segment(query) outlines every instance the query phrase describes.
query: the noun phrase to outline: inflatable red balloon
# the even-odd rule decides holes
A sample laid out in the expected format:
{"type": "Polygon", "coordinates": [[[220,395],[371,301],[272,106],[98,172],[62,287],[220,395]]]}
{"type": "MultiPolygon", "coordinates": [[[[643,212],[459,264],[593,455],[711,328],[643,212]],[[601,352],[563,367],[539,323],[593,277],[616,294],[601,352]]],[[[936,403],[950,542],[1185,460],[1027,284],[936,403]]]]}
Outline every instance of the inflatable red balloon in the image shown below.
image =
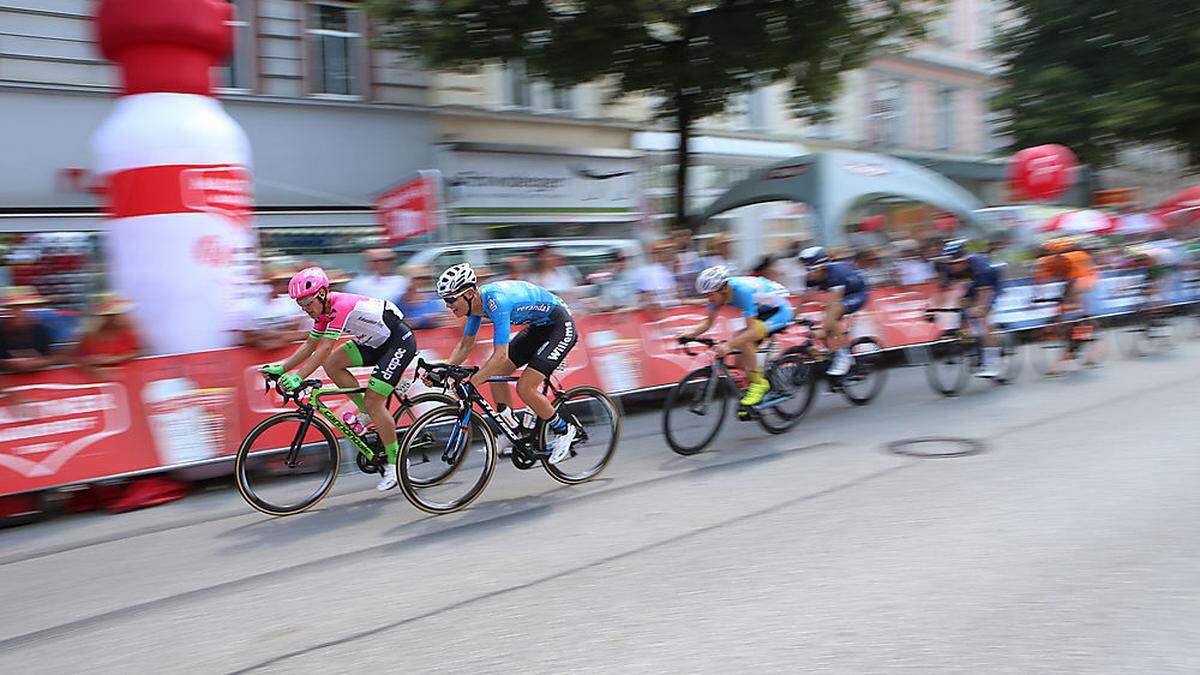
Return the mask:
{"type": "Polygon", "coordinates": [[[1055,199],[1065,193],[1075,182],[1078,171],[1078,161],[1071,150],[1063,146],[1055,144],[1048,144],[1021,150],[1012,157],[1009,174],[1010,189],[1015,199],[1020,200],[1047,201],[1055,199]]]}

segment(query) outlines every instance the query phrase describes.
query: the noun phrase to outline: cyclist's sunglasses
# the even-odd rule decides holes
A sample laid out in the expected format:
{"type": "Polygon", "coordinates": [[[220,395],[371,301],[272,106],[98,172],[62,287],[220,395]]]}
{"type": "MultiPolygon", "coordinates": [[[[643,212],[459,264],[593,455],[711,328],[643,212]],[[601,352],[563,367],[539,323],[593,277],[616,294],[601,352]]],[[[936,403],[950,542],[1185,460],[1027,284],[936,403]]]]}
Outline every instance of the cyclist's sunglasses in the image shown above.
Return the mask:
{"type": "Polygon", "coordinates": [[[462,296],[463,298],[463,293],[459,293],[459,294],[452,296],[441,298],[447,307],[452,307],[462,296]]]}
{"type": "Polygon", "coordinates": [[[306,308],[312,304],[317,298],[317,294],[315,294],[304,298],[300,298],[296,300],[297,304],[302,308],[306,308]]]}

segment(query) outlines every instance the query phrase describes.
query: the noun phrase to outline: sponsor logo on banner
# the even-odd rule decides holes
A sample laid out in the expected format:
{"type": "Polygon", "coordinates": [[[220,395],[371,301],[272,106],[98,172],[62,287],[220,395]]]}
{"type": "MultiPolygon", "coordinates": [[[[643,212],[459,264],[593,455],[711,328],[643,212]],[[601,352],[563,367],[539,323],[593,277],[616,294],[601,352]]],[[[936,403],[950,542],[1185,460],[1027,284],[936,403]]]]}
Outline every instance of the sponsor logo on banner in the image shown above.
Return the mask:
{"type": "Polygon", "coordinates": [[[847,171],[855,174],[870,177],[878,177],[886,175],[890,173],[888,169],[882,165],[877,163],[863,162],[846,162],[841,166],[847,171]]]}
{"type": "Polygon", "coordinates": [[[45,383],[6,388],[4,402],[0,407],[0,465],[28,478],[54,476],[75,456],[103,439],[126,432],[130,425],[130,410],[123,385],[114,383],[76,384],[45,383]]]}
{"type": "Polygon", "coordinates": [[[434,172],[423,172],[420,176],[385,193],[378,198],[375,205],[378,221],[390,243],[395,243],[434,232],[438,230],[438,174],[434,172]]]}
{"type": "Polygon", "coordinates": [[[141,393],[161,461],[165,464],[181,464],[211,458],[224,450],[224,412],[232,406],[235,390],[230,387],[201,388],[190,379],[182,376],[149,381],[141,393]]]}
{"type": "Polygon", "coordinates": [[[183,169],[180,175],[180,188],[183,205],[189,210],[206,212],[224,216],[242,226],[249,226],[253,203],[251,176],[246,168],[234,165],[183,169]]]}

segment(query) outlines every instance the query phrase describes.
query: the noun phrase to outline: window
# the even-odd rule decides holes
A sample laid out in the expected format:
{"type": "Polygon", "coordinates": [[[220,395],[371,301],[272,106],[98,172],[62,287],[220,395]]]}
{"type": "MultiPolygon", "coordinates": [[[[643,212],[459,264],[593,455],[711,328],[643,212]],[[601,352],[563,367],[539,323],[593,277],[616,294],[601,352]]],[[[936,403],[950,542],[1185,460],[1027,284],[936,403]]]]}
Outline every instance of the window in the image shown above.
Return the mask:
{"type": "Polygon", "coordinates": [[[903,82],[895,80],[883,80],[876,85],[869,115],[872,132],[872,141],[876,144],[894,146],[904,144],[904,134],[905,93],[903,82]]]}
{"type": "Polygon", "coordinates": [[[935,106],[935,117],[934,124],[936,139],[936,148],[942,150],[950,150],[955,144],[955,117],[954,112],[955,90],[951,88],[940,88],[937,93],[937,98],[935,106]]]}
{"type": "Polygon", "coordinates": [[[251,51],[253,46],[253,37],[248,19],[253,14],[247,0],[226,0],[235,7],[235,20],[231,22],[233,33],[233,49],[228,62],[216,68],[214,83],[219,88],[245,90],[251,89],[253,80],[253,59],[251,51]]]}
{"type": "Polygon", "coordinates": [[[821,106],[820,109],[827,113],[828,117],[820,121],[809,119],[809,133],[813,138],[822,139],[831,139],[835,138],[837,133],[836,122],[836,114],[833,106],[821,106]]]}
{"type": "Polygon", "coordinates": [[[516,60],[506,63],[504,71],[504,90],[503,103],[505,107],[528,109],[532,107],[532,86],[527,74],[524,62],[520,60],[516,60]]]}
{"type": "Polygon", "coordinates": [[[550,111],[575,113],[575,92],[574,88],[559,88],[547,85],[547,102],[546,109],[550,111]]]}
{"type": "Polygon", "coordinates": [[[757,88],[748,92],[736,95],[730,100],[729,109],[734,127],[738,130],[747,131],[768,131],[768,109],[766,91],[762,88],[757,88]]]}
{"type": "Polygon", "coordinates": [[[312,93],[347,96],[358,95],[361,91],[358,73],[363,61],[361,23],[361,12],[353,7],[331,4],[311,4],[309,8],[308,28],[310,65],[310,89],[312,93]]]}

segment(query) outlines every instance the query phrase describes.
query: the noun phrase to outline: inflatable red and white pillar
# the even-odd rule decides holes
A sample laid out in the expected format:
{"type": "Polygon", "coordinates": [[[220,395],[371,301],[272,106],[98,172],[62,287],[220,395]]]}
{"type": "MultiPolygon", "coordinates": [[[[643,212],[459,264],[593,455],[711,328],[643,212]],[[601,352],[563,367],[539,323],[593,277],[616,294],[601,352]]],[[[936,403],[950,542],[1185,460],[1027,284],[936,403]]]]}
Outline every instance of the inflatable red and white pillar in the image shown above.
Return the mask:
{"type": "Polygon", "coordinates": [[[102,0],[97,17],[99,43],[105,57],[121,66],[125,91],[92,139],[96,171],[105,177],[109,213],[107,251],[110,284],[137,304],[136,315],[149,346],[157,353],[187,352],[230,345],[239,298],[250,289],[255,240],[251,229],[252,191],[249,142],[244,132],[212,95],[211,70],[231,53],[233,6],[223,0],[102,0]]]}

